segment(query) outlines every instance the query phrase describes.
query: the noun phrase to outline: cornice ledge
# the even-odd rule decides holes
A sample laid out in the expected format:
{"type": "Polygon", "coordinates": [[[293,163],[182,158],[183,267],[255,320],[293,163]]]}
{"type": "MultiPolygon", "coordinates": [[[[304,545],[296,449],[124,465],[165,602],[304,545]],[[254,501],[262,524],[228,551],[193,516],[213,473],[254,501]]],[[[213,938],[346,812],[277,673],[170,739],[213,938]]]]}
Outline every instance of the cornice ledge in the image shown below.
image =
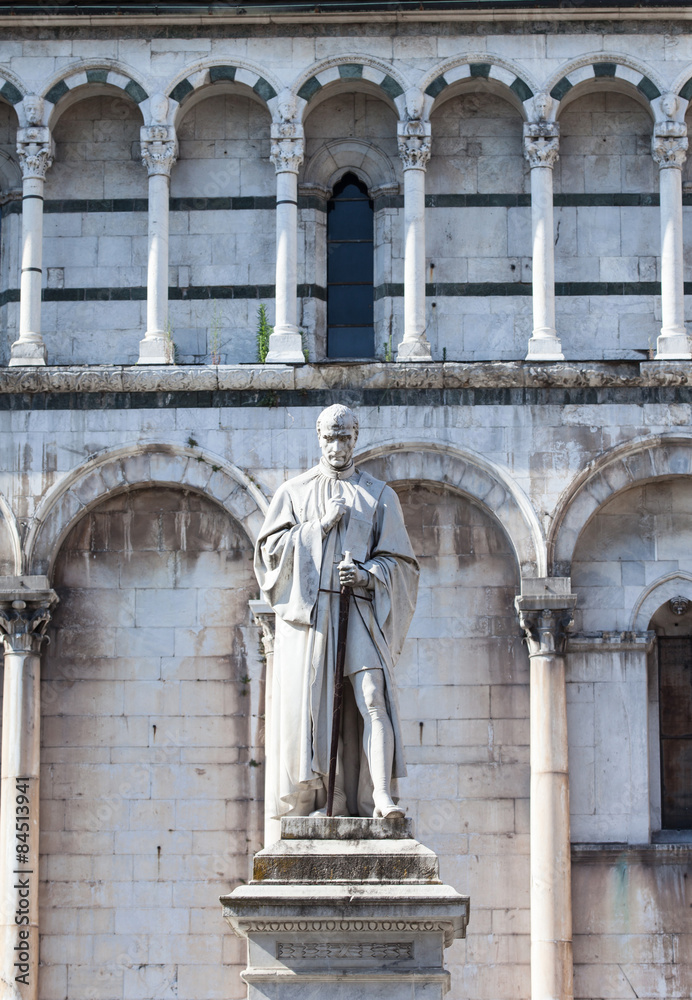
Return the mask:
{"type": "Polygon", "coordinates": [[[0,394],[23,394],[80,392],[89,393],[125,393],[228,390],[257,391],[348,389],[473,389],[673,387],[692,385],[692,362],[638,362],[542,363],[517,361],[495,362],[421,362],[389,363],[374,361],[294,365],[268,365],[254,364],[207,366],[50,366],[38,368],[0,368],[0,394]]]}

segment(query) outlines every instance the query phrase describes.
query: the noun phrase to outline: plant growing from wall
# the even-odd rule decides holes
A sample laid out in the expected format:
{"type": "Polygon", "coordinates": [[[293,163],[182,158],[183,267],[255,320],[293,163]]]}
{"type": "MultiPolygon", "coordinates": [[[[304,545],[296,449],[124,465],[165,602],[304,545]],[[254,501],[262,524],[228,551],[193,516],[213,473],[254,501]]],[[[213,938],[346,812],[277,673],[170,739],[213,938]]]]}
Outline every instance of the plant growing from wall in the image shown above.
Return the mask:
{"type": "Polygon", "coordinates": [[[268,322],[264,303],[259,305],[258,314],[257,345],[257,355],[259,363],[265,363],[269,348],[269,341],[273,328],[268,322]]]}

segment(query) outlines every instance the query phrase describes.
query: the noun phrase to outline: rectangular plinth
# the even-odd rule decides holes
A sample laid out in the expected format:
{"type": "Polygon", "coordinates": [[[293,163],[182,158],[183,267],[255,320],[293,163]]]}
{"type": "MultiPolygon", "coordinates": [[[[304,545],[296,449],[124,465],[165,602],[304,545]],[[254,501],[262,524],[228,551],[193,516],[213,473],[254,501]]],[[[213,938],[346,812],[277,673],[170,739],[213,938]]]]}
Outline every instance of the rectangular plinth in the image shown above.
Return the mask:
{"type": "Polygon", "coordinates": [[[243,974],[250,1000],[398,1000],[441,1000],[450,987],[450,978],[443,965],[444,950],[455,938],[464,937],[469,913],[469,899],[439,881],[437,855],[412,838],[410,821],[403,820],[388,839],[386,822],[343,818],[333,820],[291,817],[282,821],[282,840],[254,856],[254,881],[221,898],[225,918],[237,934],[248,939],[248,965],[243,974]],[[328,839],[324,833],[345,832],[346,839],[328,839]]]}

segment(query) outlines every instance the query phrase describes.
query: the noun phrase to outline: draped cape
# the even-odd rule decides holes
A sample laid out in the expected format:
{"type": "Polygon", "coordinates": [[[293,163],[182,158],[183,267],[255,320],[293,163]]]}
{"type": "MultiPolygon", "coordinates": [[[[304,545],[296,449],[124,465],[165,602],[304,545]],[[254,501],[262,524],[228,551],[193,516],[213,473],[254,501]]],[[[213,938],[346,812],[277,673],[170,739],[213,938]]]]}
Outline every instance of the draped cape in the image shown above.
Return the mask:
{"type": "MultiPolygon", "coordinates": [[[[346,676],[368,667],[384,670],[386,702],[396,739],[392,779],[406,775],[396,691],[392,675],[415,608],[419,570],[406,530],[398,498],[392,488],[351,466],[338,474],[323,460],[318,466],[280,486],[269,507],[255,551],[255,571],[261,589],[276,614],[275,651],[270,693],[271,716],[267,721],[267,806],[274,819],[291,812],[302,789],[322,790],[328,774],[340,587],[337,566],[348,548],[354,561],[370,574],[370,588],[354,588],[351,602],[345,665],[346,676]],[[345,496],[349,508],[338,523],[324,537],[320,523],[328,499],[334,496],[345,496]]],[[[358,802],[368,801],[369,771],[359,743],[359,718],[348,682],[343,688],[349,695],[342,731],[343,754],[341,759],[351,814],[358,815],[358,802]]]]}

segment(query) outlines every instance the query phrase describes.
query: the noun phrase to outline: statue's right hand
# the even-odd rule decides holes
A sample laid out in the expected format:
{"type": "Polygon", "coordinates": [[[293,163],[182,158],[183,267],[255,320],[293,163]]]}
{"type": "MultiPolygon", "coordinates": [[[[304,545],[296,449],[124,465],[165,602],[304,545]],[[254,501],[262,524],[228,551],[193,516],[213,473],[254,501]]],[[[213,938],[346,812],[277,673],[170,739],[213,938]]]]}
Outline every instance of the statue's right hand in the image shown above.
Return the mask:
{"type": "Polygon", "coordinates": [[[345,512],[348,506],[344,497],[334,497],[327,500],[325,513],[320,522],[323,532],[327,533],[341,518],[345,512]]]}

